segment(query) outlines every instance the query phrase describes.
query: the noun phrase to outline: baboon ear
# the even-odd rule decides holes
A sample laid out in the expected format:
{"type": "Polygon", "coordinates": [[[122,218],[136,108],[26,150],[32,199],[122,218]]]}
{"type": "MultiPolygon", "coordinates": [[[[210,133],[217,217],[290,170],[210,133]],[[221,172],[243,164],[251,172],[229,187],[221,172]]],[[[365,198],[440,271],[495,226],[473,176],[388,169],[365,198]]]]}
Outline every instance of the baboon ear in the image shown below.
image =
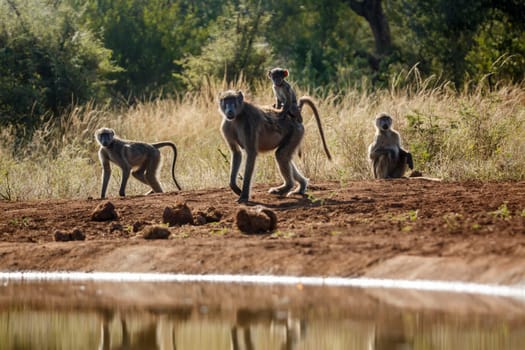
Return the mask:
{"type": "Polygon", "coordinates": [[[244,96],[241,90],[239,90],[237,91],[238,95],[238,99],[239,103],[242,103],[244,99],[244,96]]]}
{"type": "Polygon", "coordinates": [[[268,78],[272,79],[271,78],[272,71],[271,70],[268,70],[268,75],[267,73],[268,78]]]}
{"type": "Polygon", "coordinates": [[[284,77],[287,77],[289,72],[288,71],[286,68],[284,71],[284,77]]]}

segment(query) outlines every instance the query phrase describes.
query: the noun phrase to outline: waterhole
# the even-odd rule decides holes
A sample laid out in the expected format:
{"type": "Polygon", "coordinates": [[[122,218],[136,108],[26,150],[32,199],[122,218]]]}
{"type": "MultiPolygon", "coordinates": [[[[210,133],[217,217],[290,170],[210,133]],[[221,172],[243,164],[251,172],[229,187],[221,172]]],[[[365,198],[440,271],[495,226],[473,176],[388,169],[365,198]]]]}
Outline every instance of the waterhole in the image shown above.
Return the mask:
{"type": "Polygon", "coordinates": [[[508,294],[467,292],[371,286],[361,287],[323,283],[314,284],[312,279],[292,280],[287,283],[262,283],[248,280],[243,282],[180,281],[147,279],[147,275],[125,275],[116,282],[108,278],[91,278],[94,274],[80,274],[75,278],[45,278],[28,275],[0,275],[0,349],[260,349],[474,349],[525,349],[525,301],[517,288],[505,289],[508,294]]]}

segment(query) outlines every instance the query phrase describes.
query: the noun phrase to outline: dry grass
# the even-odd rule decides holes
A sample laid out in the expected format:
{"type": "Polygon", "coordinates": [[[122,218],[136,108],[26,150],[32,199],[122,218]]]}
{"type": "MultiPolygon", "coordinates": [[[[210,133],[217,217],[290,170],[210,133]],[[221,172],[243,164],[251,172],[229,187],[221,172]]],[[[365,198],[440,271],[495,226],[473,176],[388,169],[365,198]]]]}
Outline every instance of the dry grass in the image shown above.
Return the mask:
{"type": "MultiPolygon", "coordinates": [[[[478,179],[483,180],[523,180],[525,172],[525,92],[522,86],[502,86],[491,91],[482,88],[458,93],[434,79],[421,80],[414,71],[407,76],[413,81],[409,88],[400,88],[397,82],[408,78],[393,79],[391,89],[372,92],[350,90],[344,95],[336,95],[325,92],[320,94],[298,90],[298,95],[310,94],[317,101],[329,146],[334,157],[332,162],[328,161],[323,153],[315,121],[307,107],[304,117],[307,131],[303,145],[303,157],[297,160],[298,166],[313,183],[323,180],[338,180],[342,182],[371,178],[366,153],[367,145],[372,141],[374,130],[372,123],[374,116],[381,111],[389,112],[395,119],[395,126],[401,133],[405,146],[413,153],[417,169],[427,175],[452,180],[478,179]]],[[[30,147],[14,157],[9,147],[13,139],[8,130],[3,130],[4,147],[0,147],[0,197],[11,200],[41,198],[98,197],[100,188],[100,167],[97,157],[97,146],[93,137],[94,130],[102,126],[113,127],[121,137],[152,142],[163,140],[174,141],[180,151],[176,167],[176,176],[183,189],[196,189],[228,186],[229,152],[219,132],[221,118],[217,110],[216,95],[227,87],[219,83],[208,85],[199,92],[186,95],[177,99],[161,99],[139,104],[126,110],[115,110],[88,105],[77,108],[64,118],[60,126],[42,128],[36,134],[30,147]]],[[[255,181],[274,184],[281,181],[270,153],[259,158],[256,169],[255,181]]],[[[240,83],[235,88],[241,88],[252,101],[262,104],[273,104],[272,91],[266,80],[251,89],[240,83]]],[[[166,191],[174,191],[175,187],[170,178],[171,152],[165,148],[161,179],[166,191]]],[[[108,196],[117,196],[121,173],[114,170],[108,191],[108,196]]],[[[148,188],[132,179],[128,184],[128,194],[144,194],[148,188]]]]}

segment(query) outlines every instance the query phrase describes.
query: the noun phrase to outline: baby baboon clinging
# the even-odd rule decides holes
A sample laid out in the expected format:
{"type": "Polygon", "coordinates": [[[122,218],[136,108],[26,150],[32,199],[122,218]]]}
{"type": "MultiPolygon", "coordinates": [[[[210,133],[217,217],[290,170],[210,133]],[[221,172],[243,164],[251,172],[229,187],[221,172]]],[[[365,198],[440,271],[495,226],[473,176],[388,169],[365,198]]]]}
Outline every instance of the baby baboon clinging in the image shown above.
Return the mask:
{"type": "Polygon", "coordinates": [[[148,185],[153,189],[147,193],[153,192],[163,192],[162,188],[157,178],[157,171],[160,165],[161,157],[159,149],[165,146],[170,146],[173,150],[172,177],[178,189],[182,190],[175,178],[174,169],[177,156],[177,150],[174,143],[167,141],[150,144],[136,141],[123,140],[117,137],[113,129],[105,128],[100,128],[95,133],[95,137],[100,146],[98,154],[103,168],[103,172],[101,198],[105,198],[107,187],[111,172],[110,161],[113,162],[121,168],[122,172],[122,180],[119,193],[120,196],[125,196],[125,192],[126,186],[130,173],[137,179],[143,183],[148,185]]]}
{"type": "MultiPolygon", "coordinates": [[[[299,172],[292,160],[293,155],[296,151],[304,135],[304,125],[294,118],[277,118],[279,112],[270,108],[264,109],[244,100],[243,92],[230,90],[220,94],[219,105],[219,110],[223,118],[221,129],[223,136],[231,151],[232,155],[230,177],[230,187],[236,194],[240,195],[239,202],[245,202],[249,200],[251,178],[254,170],[257,153],[277,149],[275,155],[284,184],[282,186],[269,189],[270,193],[282,195],[295,193],[304,194],[306,190],[308,180],[299,172]],[[238,186],[236,181],[242,158],[242,149],[246,154],[245,170],[242,191],[238,186]],[[294,186],[294,180],[299,182],[299,187],[296,191],[290,192],[294,186]]],[[[318,126],[321,126],[318,114],[316,114],[318,126]]],[[[322,135],[322,128],[319,129],[322,135]]],[[[327,152],[326,143],[324,146],[327,152]]]]}
{"type": "Polygon", "coordinates": [[[371,163],[374,176],[377,179],[394,178],[398,178],[403,176],[406,170],[406,166],[413,170],[413,164],[412,155],[401,147],[401,141],[399,133],[392,128],[392,118],[384,113],[380,113],[375,119],[375,124],[376,130],[374,142],[369,146],[368,151],[369,159],[371,163]]]}
{"type": "Polygon", "coordinates": [[[289,74],[288,70],[280,68],[273,68],[268,72],[268,76],[273,82],[272,88],[275,95],[276,101],[274,107],[282,110],[279,116],[280,118],[284,118],[289,114],[292,118],[296,118],[300,122],[302,122],[302,117],[297,102],[297,98],[295,92],[289,83],[285,79],[289,74]]]}

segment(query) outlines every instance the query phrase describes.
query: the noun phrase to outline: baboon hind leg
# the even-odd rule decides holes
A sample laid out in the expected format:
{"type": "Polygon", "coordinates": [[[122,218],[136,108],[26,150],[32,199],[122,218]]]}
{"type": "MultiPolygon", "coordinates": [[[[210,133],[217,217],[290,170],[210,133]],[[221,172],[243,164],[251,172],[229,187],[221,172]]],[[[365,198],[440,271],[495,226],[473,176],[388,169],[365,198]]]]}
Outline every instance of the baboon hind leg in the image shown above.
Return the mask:
{"type": "Polygon", "coordinates": [[[389,154],[384,154],[380,155],[375,159],[373,164],[374,168],[375,178],[378,179],[383,179],[390,178],[390,172],[392,160],[389,154]]]}
{"type": "Polygon", "coordinates": [[[411,153],[404,152],[400,152],[399,156],[392,169],[389,173],[389,177],[394,178],[402,178],[405,173],[409,162],[412,162],[412,158],[410,154],[411,153]]]}
{"type": "Polygon", "coordinates": [[[270,188],[269,193],[281,195],[286,194],[292,189],[294,185],[293,175],[293,170],[291,164],[291,156],[286,148],[280,147],[275,154],[277,164],[279,168],[280,173],[284,181],[283,185],[276,187],[270,188]]]}
{"type": "Polygon", "coordinates": [[[150,158],[146,167],[145,174],[145,179],[150,186],[153,189],[146,194],[149,194],[153,192],[162,193],[163,190],[157,178],[157,172],[160,165],[160,155],[150,158]]]}
{"type": "Polygon", "coordinates": [[[293,194],[297,194],[304,195],[306,191],[308,183],[308,179],[303,176],[299,171],[293,161],[291,161],[291,165],[293,174],[293,178],[298,182],[299,182],[299,186],[296,190],[291,193],[293,194]]]}
{"type": "Polygon", "coordinates": [[[132,176],[141,182],[147,185],[149,185],[149,184],[145,177],[146,165],[147,164],[143,164],[141,167],[133,171],[132,172],[132,176]]]}

